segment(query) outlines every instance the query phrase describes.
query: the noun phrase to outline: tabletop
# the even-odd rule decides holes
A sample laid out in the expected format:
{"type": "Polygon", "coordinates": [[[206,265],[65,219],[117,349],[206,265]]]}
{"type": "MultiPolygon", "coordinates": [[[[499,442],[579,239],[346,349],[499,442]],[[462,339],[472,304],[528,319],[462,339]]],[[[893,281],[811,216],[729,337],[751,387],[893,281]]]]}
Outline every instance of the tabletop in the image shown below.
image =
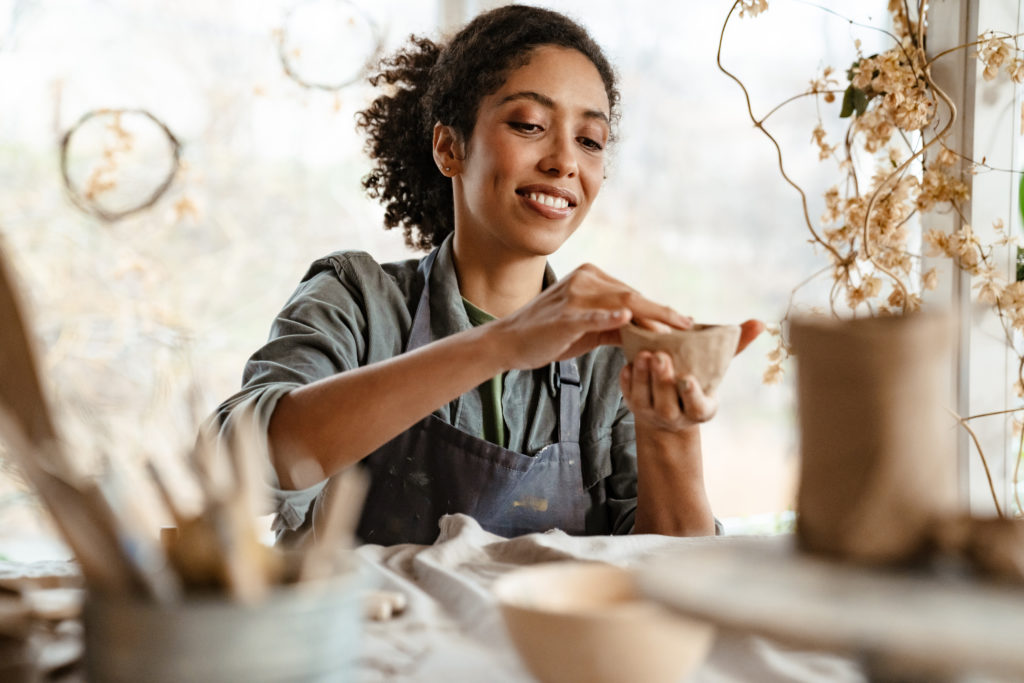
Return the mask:
{"type": "MultiPolygon", "coordinates": [[[[441,518],[441,535],[433,545],[362,546],[356,551],[374,586],[406,595],[409,604],[401,614],[383,621],[366,620],[355,668],[355,681],[490,681],[494,683],[528,683],[531,679],[508,638],[491,586],[497,578],[517,568],[543,562],[576,559],[604,561],[639,571],[692,554],[695,558],[713,549],[742,545],[751,539],[742,537],[678,538],[654,535],[575,537],[556,531],[507,539],[486,532],[470,517],[455,515],[441,518]]],[[[862,658],[794,645],[736,623],[720,628],[706,661],[688,680],[696,683],[866,681],[862,658]]],[[[57,669],[42,680],[77,683],[84,679],[76,655],[81,653],[81,626],[70,619],[58,628],[59,636],[41,644],[46,668],[57,669]]],[[[724,579],[714,585],[715,592],[742,595],[741,588],[724,579]]],[[[783,537],[760,537],[758,542],[784,549],[790,539],[783,537]]],[[[682,573],[674,579],[680,585],[710,580],[682,573]]],[[[0,576],[16,574],[19,568],[9,563],[0,567],[0,576]]],[[[19,569],[32,572],[31,565],[19,569]]]]}

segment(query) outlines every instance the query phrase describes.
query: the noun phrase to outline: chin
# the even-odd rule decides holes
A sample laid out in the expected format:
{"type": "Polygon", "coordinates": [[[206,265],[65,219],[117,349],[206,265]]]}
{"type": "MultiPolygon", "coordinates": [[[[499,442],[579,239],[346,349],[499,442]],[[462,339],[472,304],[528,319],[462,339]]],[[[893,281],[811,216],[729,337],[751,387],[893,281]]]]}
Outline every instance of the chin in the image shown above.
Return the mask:
{"type": "Polygon", "coordinates": [[[521,243],[524,249],[535,255],[549,256],[559,250],[573,233],[573,231],[564,232],[560,231],[555,232],[553,231],[547,234],[535,234],[530,236],[521,243]]]}
{"type": "Polygon", "coordinates": [[[534,225],[529,233],[519,242],[535,254],[547,256],[559,250],[575,232],[579,226],[578,223],[556,225],[548,224],[534,225]]]}

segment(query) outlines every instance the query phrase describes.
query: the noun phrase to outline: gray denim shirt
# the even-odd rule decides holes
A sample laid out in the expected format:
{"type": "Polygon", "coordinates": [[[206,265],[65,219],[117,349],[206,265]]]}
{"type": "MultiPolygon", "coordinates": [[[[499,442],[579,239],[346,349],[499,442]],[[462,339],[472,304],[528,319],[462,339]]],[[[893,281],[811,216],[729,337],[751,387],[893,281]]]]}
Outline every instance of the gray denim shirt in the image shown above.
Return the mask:
{"type": "MultiPolygon", "coordinates": [[[[254,437],[265,447],[270,417],[279,398],[292,389],[349,369],[392,358],[404,350],[423,283],[415,260],[380,264],[363,251],[337,252],[314,262],[272,325],[268,342],[251,357],[244,368],[242,389],[216,409],[222,437],[235,428],[240,416],[251,410],[254,437]]],[[[603,346],[576,359],[581,379],[581,461],[584,487],[603,486],[608,533],[623,534],[632,531],[637,501],[637,471],[634,421],[619,389],[618,376],[625,360],[619,348],[603,346]]],[[[557,363],[533,370],[506,373],[502,399],[509,449],[531,455],[557,440],[557,363]]],[[[431,317],[434,340],[471,328],[457,284],[450,236],[441,248],[431,274],[431,317]]],[[[281,490],[271,468],[269,475],[277,530],[297,528],[304,523],[324,482],[303,490],[281,490]]],[[[482,406],[479,391],[473,390],[434,411],[434,415],[470,434],[482,434],[482,406]]],[[[553,272],[548,267],[544,284],[555,281],[553,272]]]]}

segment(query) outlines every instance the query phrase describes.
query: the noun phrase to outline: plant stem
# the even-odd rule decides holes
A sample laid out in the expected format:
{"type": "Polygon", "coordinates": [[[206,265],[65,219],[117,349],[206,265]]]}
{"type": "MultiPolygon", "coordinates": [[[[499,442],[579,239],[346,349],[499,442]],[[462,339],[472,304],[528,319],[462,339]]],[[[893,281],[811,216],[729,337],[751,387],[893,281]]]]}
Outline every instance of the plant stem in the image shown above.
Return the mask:
{"type": "Polygon", "coordinates": [[[968,425],[965,419],[961,417],[955,412],[947,408],[957,421],[969,434],[977,450],[986,475],[991,495],[999,518],[1005,519],[994,485],[989,467],[981,445],[977,436],[973,429],[968,425]]]}

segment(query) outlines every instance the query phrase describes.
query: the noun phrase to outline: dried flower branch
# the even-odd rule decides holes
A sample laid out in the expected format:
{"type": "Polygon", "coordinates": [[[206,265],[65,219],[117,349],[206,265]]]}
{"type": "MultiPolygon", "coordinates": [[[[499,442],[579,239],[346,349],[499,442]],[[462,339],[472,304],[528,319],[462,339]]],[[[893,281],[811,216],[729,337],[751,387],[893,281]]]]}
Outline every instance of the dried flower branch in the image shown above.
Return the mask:
{"type": "MultiPolygon", "coordinates": [[[[834,103],[839,84],[830,66],[810,82],[809,90],[784,100],[759,119],[754,113],[747,88],[740,79],[723,66],[721,58],[725,31],[734,10],[753,16],[767,9],[766,4],[736,0],[723,24],[717,54],[719,69],[741,87],[750,119],[776,148],[781,176],[798,191],[811,242],[825,250],[830,265],[795,287],[782,322],[787,322],[793,312],[795,293],[826,272],[832,274],[829,305],[834,316],[843,305],[853,315],[895,315],[919,309],[922,291],[936,288],[939,279],[935,268],[923,273],[919,258],[908,249],[915,232],[911,220],[921,212],[951,210],[961,217],[961,227],[951,234],[931,229],[921,238],[929,255],[949,257],[957,269],[971,276],[977,300],[990,306],[1002,325],[1008,346],[1014,348],[1014,333],[1024,333],[1024,282],[1007,283],[993,262],[993,248],[1015,243],[998,220],[994,226],[998,236],[993,243],[984,245],[961,212],[970,195],[964,174],[991,167],[968,158],[948,146],[947,141],[958,114],[952,98],[932,79],[931,67],[940,57],[975,45],[983,77],[990,81],[1003,73],[1015,83],[1024,83],[1024,54],[1017,46],[1018,35],[992,31],[982,32],[977,41],[946,50],[929,59],[924,51],[928,5],[919,0],[912,15],[908,2],[889,0],[894,32],[877,29],[892,39],[892,46],[881,53],[865,56],[856,40],[857,58],[848,70],[839,118],[850,119],[842,143],[831,143],[820,112],[809,139],[818,149],[819,160],[836,162],[840,179],[824,194],[825,208],[818,227],[808,213],[806,192],[785,173],[782,149],[764,125],[765,119],[796,99],[810,96],[826,103],[834,103]],[[943,107],[949,115],[937,131],[937,114],[943,107]],[[870,176],[857,162],[869,157],[870,176]]],[[[780,333],[777,346],[768,354],[769,366],[763,378],[767,384],[781,381],[790,349],[784,334],[780,333]]],[[[984,453],[968,421],[983,416],[1006,415],[1018,408],[957,419],[979,451],[997,510],[1002,513],[984,453]]],[[[1016,381],[1020,394],[1024,394],[1024,356],[1017,352],[1020,361],[1016,381]]],[[[1019,481],[1019,459],[1014,475],[1015,488],[1019,481]]],[[[1018,451],[1024,451],[1024,432],[1018,451]]]]}
{"type": "Polygon", "coordinates": [[[969,418],[963,418],[950,409],[951,415],[956,419],[959,425],[967,431],[978,452],[982,455],[981,460],[993,501],[999,518],[1005,518],[995,488],[990,469],[977,435],[968,423],[969,418]]]}

